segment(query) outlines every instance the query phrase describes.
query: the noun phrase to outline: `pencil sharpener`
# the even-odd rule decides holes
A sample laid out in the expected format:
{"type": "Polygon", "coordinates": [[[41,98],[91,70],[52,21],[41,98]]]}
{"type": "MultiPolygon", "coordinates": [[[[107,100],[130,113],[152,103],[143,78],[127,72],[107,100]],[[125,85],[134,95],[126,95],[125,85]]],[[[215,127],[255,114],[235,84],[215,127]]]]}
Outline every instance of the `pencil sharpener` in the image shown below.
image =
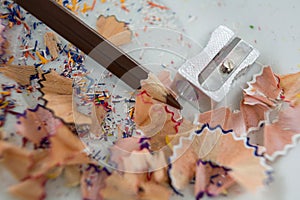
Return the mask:
{"type": "MultiPolygon", "coordinates": [[[[249,66],[253,64],[259,56],[259,51],[254,48],[251,45],[235,35],[233,31],[224,26],[219,26],[212,34],[206,47],[196,56],[188,60],[179,68],[171,87],[179,96],[184,98],[191,103],[198,104],[195,106],[199,106],[199,102],[208,101],[221,102],[231,89],[234,81],[239,74],[241,72],[249,66]]],[[[206,110],[208,109],[202,108],[206,110]]]]}

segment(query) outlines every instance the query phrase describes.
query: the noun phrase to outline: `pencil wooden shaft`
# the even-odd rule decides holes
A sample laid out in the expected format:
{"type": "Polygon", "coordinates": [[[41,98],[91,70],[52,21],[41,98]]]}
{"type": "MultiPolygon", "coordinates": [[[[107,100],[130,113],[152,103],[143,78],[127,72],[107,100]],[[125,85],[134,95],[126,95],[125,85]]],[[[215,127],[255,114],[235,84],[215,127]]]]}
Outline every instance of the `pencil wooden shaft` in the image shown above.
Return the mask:
{"type": "Polygon", "coordinates": [[[62,7],[52,0],[14,0],[14,1],[47,25],[71,43],[73,44],[86,54],[88,55],[94,60],[122,80],[131,87],[135,89],[140,88],[140,80],[146,79],[148,75],[148,71],[128,55],[108,41],[102,36],[69,11],[62,7]]]}

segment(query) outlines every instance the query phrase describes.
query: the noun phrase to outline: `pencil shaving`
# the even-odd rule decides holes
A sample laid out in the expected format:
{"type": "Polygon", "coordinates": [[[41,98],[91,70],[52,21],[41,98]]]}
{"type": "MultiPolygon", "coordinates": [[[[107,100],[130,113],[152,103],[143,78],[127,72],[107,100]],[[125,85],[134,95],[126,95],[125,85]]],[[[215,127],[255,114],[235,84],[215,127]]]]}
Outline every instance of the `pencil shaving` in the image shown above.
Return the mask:
{"type": "Polygon", "coordinates": [[[102,15],[98,18],[96,25],[97,29],[97,30],[103,37],[107,39],[115,45],[118,46],[126,44],[130,42],[131,41],[132,33],[124,22],[120,21],[117,20],[115,16],[110,16],[106,17],[102,15]]]}
{"type": "Polygon", "coordinates": [[[79,112],[73,113],[73,98],[72,96],[73,92],[72,83],[72,79],[61,76],[56,72],[52,70],[48,73],[44,74],[45,81],[44,79],[41,83],[42,85],[41,91],[44,93],[43,99],[47,100],[47,108],[53,110],[54,114],[68,123],[74,123],[74,117],[76,114],[77,123],[84,124],[91,124],[91,118],[79,112]]]}
{"type": "Polygon", "coordinates": [[[51,32],[47,32],[46,34],[45,32],[44,38],[44,42],[46,46],[49,50],[50,56],[51,54],[52,59],[54,59],[54,60],[58,58],[59,54],[58,55],[59,50],[58,45],[59,41],[55,33],[51,32]]]}

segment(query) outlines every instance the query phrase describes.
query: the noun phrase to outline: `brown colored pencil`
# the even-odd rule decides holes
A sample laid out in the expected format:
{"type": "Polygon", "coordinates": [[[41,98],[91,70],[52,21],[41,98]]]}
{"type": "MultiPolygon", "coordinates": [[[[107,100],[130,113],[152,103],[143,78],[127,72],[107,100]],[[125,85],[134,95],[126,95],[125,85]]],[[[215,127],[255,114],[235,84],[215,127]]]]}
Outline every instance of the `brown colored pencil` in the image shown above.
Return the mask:
{"type": "MultiPolygon", "coordinates": [[[[77,47],[82,51],[115,75],[135,90],[140,87],[140,81],[147,78],[148,74],[148,70],[147,70],[132,58],[120,49],[111,43],[98,33],[87,25],[77,17],[73,15],[70,11],[62,7],[52,0],[13,0],[18,4],[47,25],[60,35],[77,47]]],[[[172,95],[167,95],[165,103],[179,109],[182,109],[180,105],[172,95]]]]}

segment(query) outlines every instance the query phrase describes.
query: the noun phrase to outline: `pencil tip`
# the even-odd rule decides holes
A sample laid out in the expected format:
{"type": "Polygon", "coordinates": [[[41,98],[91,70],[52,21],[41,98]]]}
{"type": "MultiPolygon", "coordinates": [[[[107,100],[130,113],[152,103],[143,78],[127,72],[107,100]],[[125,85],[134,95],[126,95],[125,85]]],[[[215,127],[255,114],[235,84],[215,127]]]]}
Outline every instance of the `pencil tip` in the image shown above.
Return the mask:
{"type": "Polygon", "coordinates": [[[166,98],[166,104],[178,109],[182,110],[182,107],[179,103],[172,95],[168,94],[166,98]]]}

